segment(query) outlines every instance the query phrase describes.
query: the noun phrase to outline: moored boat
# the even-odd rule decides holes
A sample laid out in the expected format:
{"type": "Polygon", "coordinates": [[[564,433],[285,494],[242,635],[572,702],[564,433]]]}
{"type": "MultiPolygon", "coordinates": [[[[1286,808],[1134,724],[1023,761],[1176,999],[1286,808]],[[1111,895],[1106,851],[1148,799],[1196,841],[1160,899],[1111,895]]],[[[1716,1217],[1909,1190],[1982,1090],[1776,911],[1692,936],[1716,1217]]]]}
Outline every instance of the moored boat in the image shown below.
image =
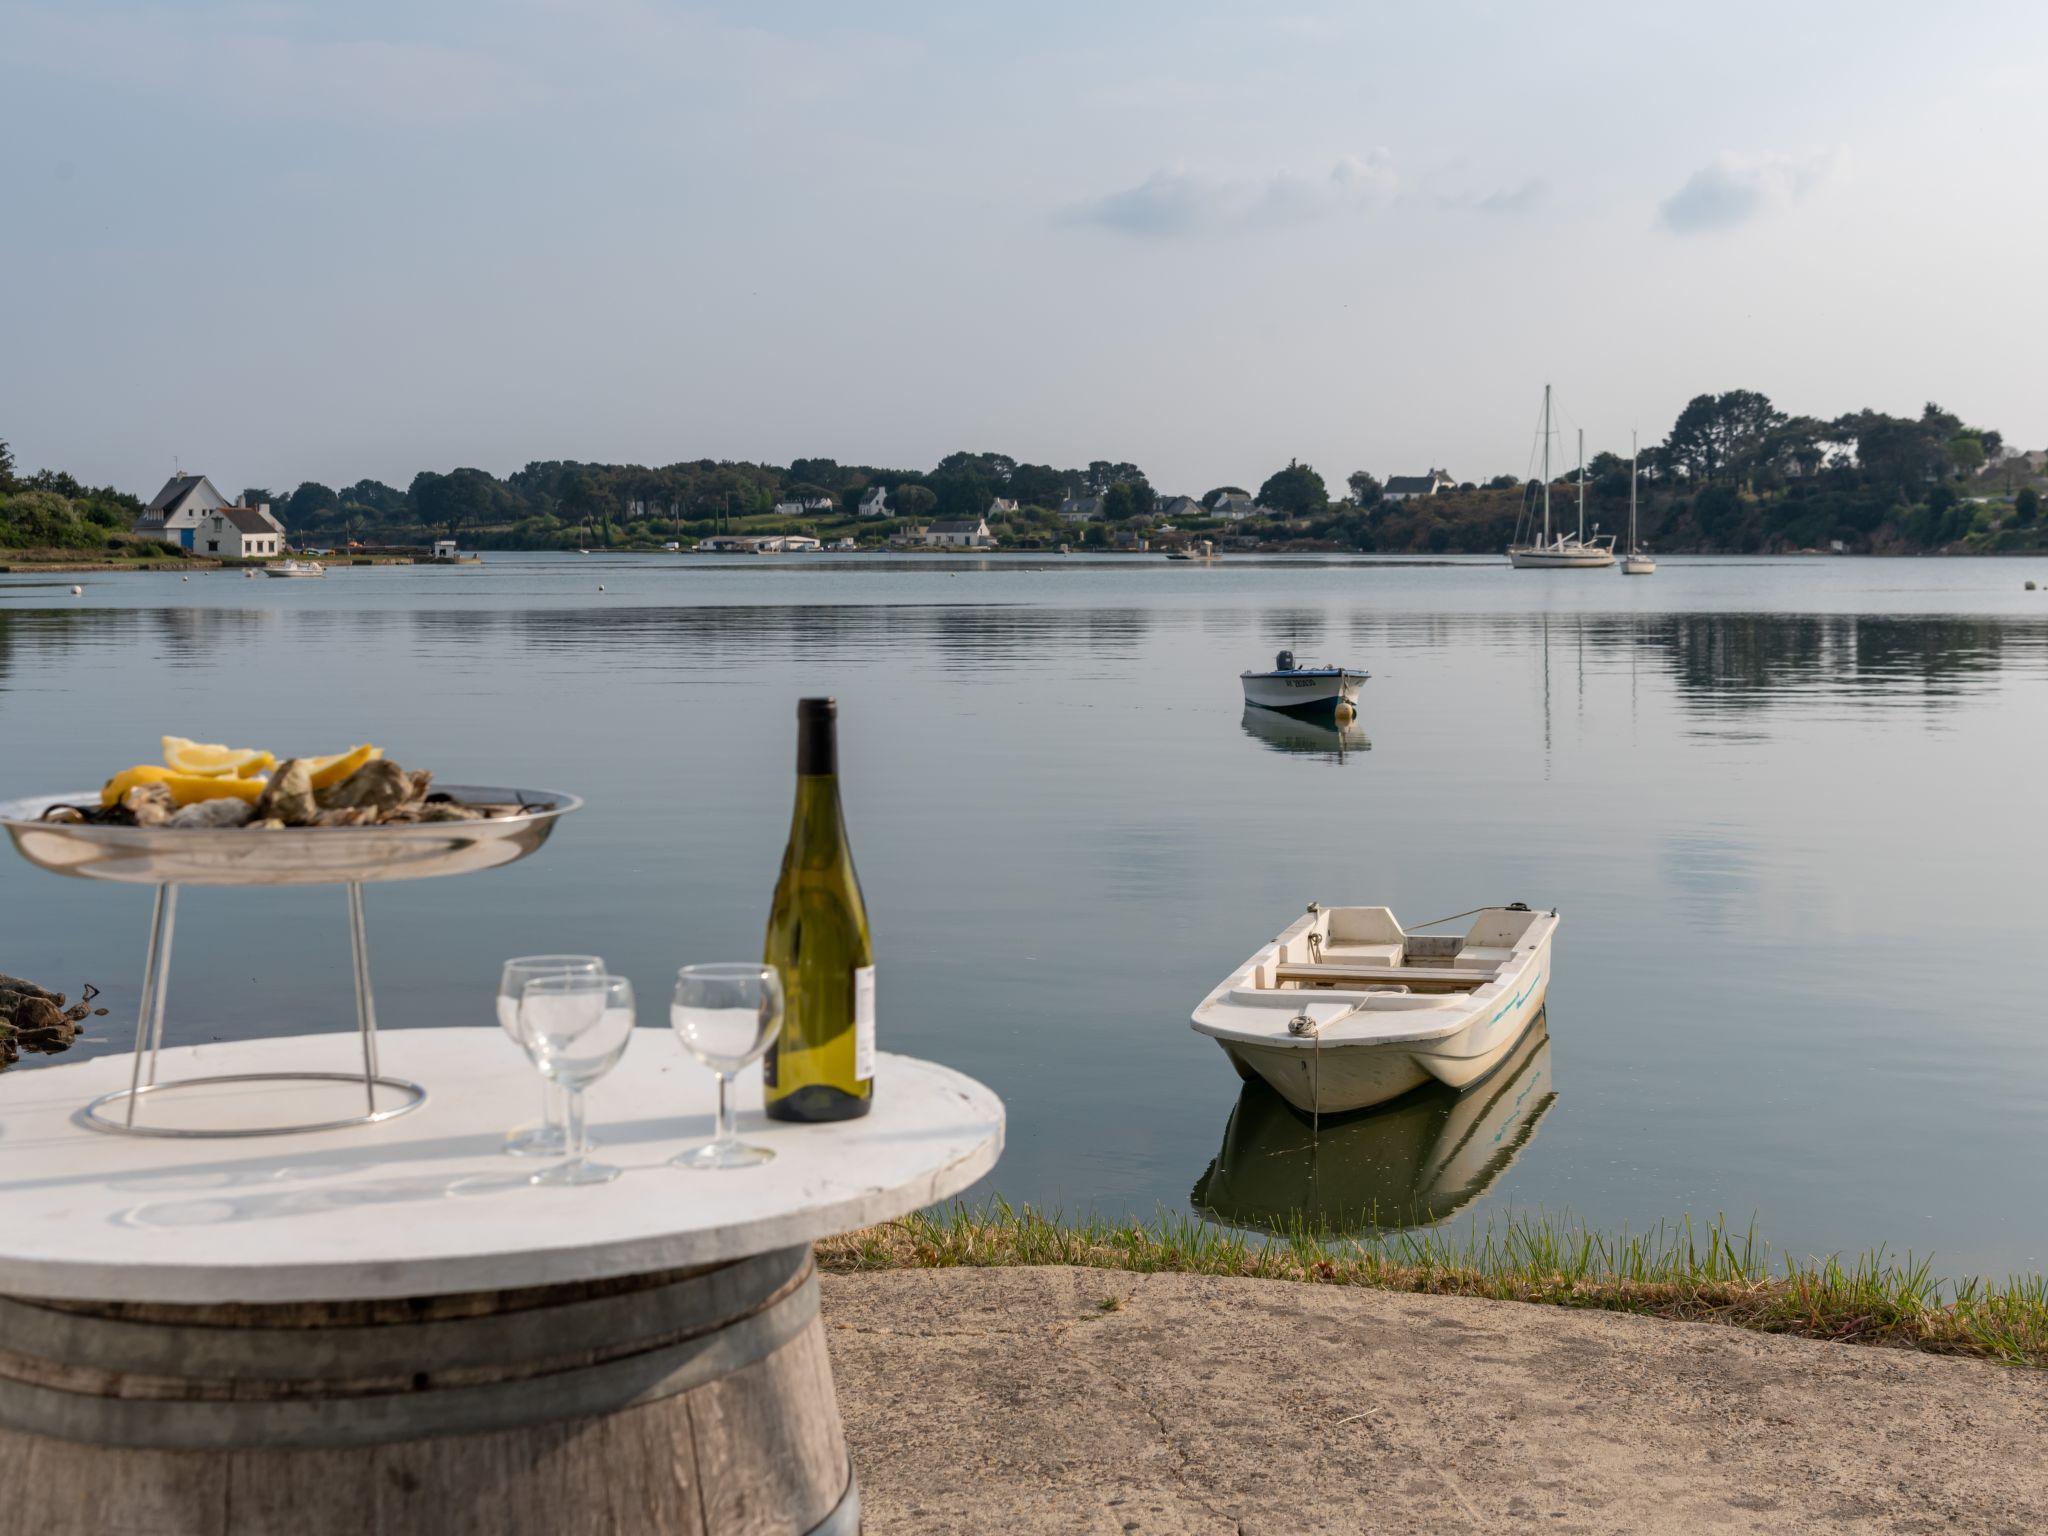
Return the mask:
{"type": "Polygon", "coordinates": [[[1500,1062],[1544,1007],[1558,915],[1519,904],[1478,909],[1463,936],[1409,934],[1386,907],[1323,907],[1312,902],[1306,913],[1260,949],[1210,993],[1192,1014],[1192,1028],[1217,1040],[1242,1076],[1262,1078],[1297,1108],[1313,1113],[1340,1113],[1382,1103],[1433,1080],[1457,1089],[1471,1085],[1500,1062]]]}
{"type": "Polygon", "coordinates": [[[1291,650],[1283,650],[1277,655],[1271,671],[1246,671],[1240,674],[1245,703],[1293,714],[1326,715],[1355,709],[1361,687],[1371,674],[1338,666],[1298,666],[1291,650]]]}
{"type": "Polygon", "coordinates": [[[1551,386],[1545,385],[1542,424],[1542,538],[1512,544],[1508,551],[1511,566],[1516,569],[1575,569],[1612,567],[1615,563],[1614,536],[1597,534],[1589,541],[1585,527],[1584,431],[1579,432],[1578,531],[1552,533],[1550,483],[1551,386]]]}
{"type": "Polygon", "coordinates": [[[319,561],[288,559],[268,564],[262,568],[266,577],[289,579],[322,578],[326,573],[325,568],[319,561]]]}

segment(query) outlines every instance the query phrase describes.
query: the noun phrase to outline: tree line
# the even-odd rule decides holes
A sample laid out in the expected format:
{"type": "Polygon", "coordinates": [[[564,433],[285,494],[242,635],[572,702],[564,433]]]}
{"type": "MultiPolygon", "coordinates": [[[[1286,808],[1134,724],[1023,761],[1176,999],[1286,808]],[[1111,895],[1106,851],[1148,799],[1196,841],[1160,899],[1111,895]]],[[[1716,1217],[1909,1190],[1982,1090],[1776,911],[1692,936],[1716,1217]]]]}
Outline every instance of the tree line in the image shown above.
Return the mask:
{"type": "MultiPolygon", "coordinates": [[[[268,503],[299,541],[346,537],[395,542],[448,534],[483,546],[551,548],[577,542],[632,543],[734,530],[840,526],[873,540],[909,522],[982,516],[1000,502],[994,522],[1007,542],[1029,546],[1070,536],[1059,508],[1086,497],[1100,518],[1082,531],[1094,543],[1157,525],[1163,498],[1137,464],[1105,460],[1062,468],[992,452],[952,452],[928,470],[799,457],[786,466],[705,458],[657,466],[537,460],[502,478],[475,467],[420,471],[402,488],[367,478],[339,487],[307,480],[288,491],[243,486],[244,504],[268,503]],[[854,522],[855,511],[879,487],[890,517],[854,522]]],[[[1638,463],[1645,536],[1668,548],[1736,551],[1827,546],[1889,551],[2035,538],[2039,499],[2024,469],[1988,476],[2006,460],[2002,436],[1930,403],[1911,418],[1864,409],[1829,419],[1785,413],[1759,391],[1740,389],[1690,399],[1662,441],[1642,449],[1638,463]]],[[[1338,495],[1312,466],[1293,460],[1258,483],[1255,516],[1230,520],[1230,533],[1261,542],[1423,552],[1499,551],[1541,488],[1511,474],[1396,503],[1370,471],[1352,470],[1338,495]]],[[[125,531],[142,502],[111,487],[88,488],[58,470],[21,476],[0,442],[0,545],[92,545],[125,531]]],[[[1611,528],[1628,501],[1630,461],[1604,449],[1585,466],[1588,509],[1611,528]]],[[[1198,509],[1178,508],[1180,523],[1196,533],[1226,526],[1210,518],[1221,498],[1252,494],[1229,484],[1208,489],[1198,509]]],[[[1557,482],[1575,499],[1577,470],[1557,482]]]]}

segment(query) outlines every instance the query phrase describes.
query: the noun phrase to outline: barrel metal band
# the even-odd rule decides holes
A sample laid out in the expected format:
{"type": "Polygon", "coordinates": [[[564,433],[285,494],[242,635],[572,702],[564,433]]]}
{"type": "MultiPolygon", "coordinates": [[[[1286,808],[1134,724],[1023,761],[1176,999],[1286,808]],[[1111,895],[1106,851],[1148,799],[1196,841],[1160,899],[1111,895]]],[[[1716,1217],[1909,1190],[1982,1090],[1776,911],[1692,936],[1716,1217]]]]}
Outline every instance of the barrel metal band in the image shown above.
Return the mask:
{"type": "Polygon", "coordinates": [[[668,1345],[595,1364],[486,1384],[345,1397],[230,1401],[99,1396],[0,1378],[0,1428],[88,1444],[174,1450],[347,1448],[436,1436],[478,1434],[615,1413],[712,1383],[777,1351],[813,1324],[819,1312],[816,1272],[806,1269],[802,1281],[765,1307],[721,1328],[668,1345]]]}

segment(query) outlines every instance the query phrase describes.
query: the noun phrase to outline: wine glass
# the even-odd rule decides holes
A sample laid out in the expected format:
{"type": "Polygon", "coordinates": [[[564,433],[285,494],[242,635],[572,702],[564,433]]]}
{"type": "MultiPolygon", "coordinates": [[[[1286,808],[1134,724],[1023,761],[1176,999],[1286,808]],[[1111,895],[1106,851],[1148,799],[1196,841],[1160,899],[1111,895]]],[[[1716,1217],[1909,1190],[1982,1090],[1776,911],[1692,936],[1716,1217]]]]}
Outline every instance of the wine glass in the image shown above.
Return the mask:
{"type": "MultiPolygon", "coordinates": [[[[592,955],[536,955],[509,959],[502,968],[496,1002],[497,1019],[504,1032],[524,1050],[519,1027],[519,1010],[524,989],[528,981],[542,975],[603,974],[605,969],[603,958],[592,955]]],[[[560,1091],[550,1079],[542,1079],[542,1116],[539,1125],[518,1127],[507,1134],[503,1151],[511,1155],[559,1157],[565,1144],[560,1107],[560,1091]]]]}
{"type": "Polygon", "coordinates": [[[624,978],[602,974],[581,973],[537,977],[526,983],[518,1013],[522,1041],[539,1072],[566,1091],[564,1161],[533,1175],[529,1183],[553,1185],[580,1185],[607,1182],[619,1176],[619,1168],[589,1160],[583,1092],[615,1066],[632,1036],[635,1013],[631,983],[624,978]]]}
{"type": "Polygon", "coordinates": [[[757,963],[688,965],[678,971],[670,1012],[671,1026],[686,1051],[718,1076],[718,1108],[714,1140],[670,1160],[675,1166],[693,1169],[729,1169],[762,1164],[775,1156],[771,1149],[741,1143],[734,1134],[730,1098],[732,1077],[766,1050],[781,1028],[784,1008],[783,990],[777,969],[757,963]]]}

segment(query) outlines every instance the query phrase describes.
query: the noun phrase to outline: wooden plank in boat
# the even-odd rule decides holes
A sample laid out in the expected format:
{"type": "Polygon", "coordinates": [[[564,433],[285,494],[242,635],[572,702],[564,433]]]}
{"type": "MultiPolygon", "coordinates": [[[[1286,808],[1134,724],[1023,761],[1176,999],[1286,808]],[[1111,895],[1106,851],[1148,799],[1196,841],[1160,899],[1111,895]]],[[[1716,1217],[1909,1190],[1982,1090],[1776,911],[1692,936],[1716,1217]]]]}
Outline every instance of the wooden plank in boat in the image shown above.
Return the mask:
{"type": "Polygon", "coordinates": [[[1497,979],[1495,971],[1413,966],[1391,967],[1354,966],[1337,963],[1310,964],[1296,963],[1276,966],[1277,980],[1315,983],[1358,982],[1373,984],[1402,983],[1477,988],[1497,979]]]}

